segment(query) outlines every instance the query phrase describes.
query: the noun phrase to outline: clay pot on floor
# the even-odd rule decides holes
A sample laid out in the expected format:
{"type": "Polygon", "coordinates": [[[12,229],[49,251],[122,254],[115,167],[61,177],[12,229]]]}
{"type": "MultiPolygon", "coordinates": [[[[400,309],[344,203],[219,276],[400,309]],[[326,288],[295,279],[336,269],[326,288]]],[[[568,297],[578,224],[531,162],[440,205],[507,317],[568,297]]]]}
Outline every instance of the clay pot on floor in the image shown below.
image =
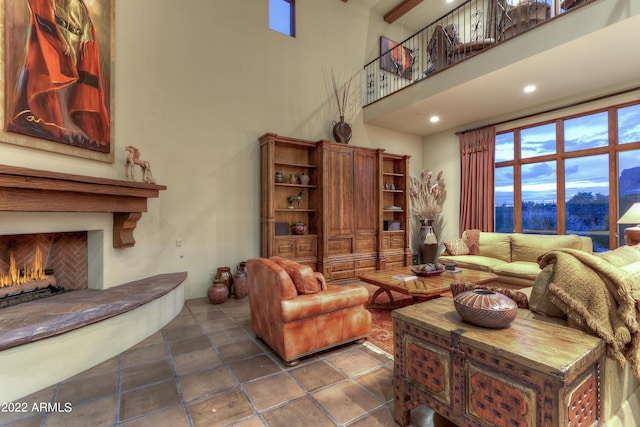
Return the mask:
{"type": "Polygon", "coordinates": [[[219,279],[224,280],[227,290],[227,295],[228,297],[231,293],[231,288],[233,281],[233,275],[232,275],[230,267],[219,267],[214,278],[214,281],[219,279]]]}
{"type": "Polygon", "coordinates": [[[227,300],[229,293],[227,286],[226,281],[222,279],[216,279],[208,290],[207,295],[209,301],[213,304],[219,304],[223,303],[227,300]]]}
{"type": "Polygon", "coordinates": [[[248,289],[247,288],[247,274],[246,269],[241,267],[242,263],[238,267],[236,272],[234,275],[234,279],[233,292],[236,299],[241,299],[247,296],[248,289]]]}

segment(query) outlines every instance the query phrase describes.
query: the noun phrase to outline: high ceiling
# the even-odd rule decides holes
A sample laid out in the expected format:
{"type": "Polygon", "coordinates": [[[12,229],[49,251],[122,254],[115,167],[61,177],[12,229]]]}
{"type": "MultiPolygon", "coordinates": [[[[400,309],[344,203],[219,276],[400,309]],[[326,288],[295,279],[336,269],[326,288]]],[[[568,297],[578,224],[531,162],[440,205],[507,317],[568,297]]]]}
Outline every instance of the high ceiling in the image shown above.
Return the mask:
{"type": "MultiPolygon", "coordinates": [[[[640,12],[628,2],[627,10],[611,4],[626,3],[597,0],[528,32],[420,82],[409,88],[366,107],[364,111],[365,123],[417,135],[425,136],[447,130],[492,123],[497,120],[536,110],[537,106],[562,105],[570,100],[609,93],[620,88],[640,86],[640,55],[633,54],[629,44],[620,41],[637,39],[640,34],[640,12]],[[539,89],[531,95],[522,94],[523,86],[534,83],[539,89]],[[440,115],[441,121],[436,124],[428,122],[431,115],[440,115]],[[606,3],[613,7],[603,10],[606,3]]],[[[416,31],[445,14],[463,1],[427,0],[418,4],[394,23],[416,31]]],[[[370,8],[382,17],[402,0],[347,0],[370,8]]]]}

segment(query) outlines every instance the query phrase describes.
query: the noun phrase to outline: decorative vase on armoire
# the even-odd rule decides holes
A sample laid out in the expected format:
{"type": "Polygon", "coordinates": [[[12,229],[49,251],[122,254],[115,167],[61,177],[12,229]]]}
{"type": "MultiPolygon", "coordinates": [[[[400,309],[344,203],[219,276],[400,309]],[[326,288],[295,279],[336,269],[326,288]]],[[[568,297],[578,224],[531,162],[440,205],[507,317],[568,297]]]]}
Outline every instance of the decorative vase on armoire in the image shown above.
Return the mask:
{"type": "Polygon", "coordinates": [[[351,139],[352,133],[351,125],[344,121],[344,116],[340,115],[340,121],[337,122],[333,121],[333,135],[337,143],[341,143],[348,144],[349,140],[351,139]]]}
{"type": "Polygon", "coordinates": [[[419,252],[419,263],[421,264],[436,263],[438,256],[438,242],[437,237],[433,230],[433,220],[421,220],[421,226],[417,238],[417,244],[419,252]]]}

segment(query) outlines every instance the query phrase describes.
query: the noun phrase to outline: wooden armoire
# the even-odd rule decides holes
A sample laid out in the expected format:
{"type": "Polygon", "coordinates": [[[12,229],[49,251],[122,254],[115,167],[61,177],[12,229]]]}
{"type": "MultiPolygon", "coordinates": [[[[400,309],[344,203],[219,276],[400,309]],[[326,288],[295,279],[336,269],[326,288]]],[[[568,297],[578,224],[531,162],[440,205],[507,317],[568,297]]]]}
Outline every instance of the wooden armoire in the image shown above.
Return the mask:
{"type": "Polygon", "coordinates": [[[261,154],[261,257],[282,256],[312,266],[314,270],[322,272],[327,280],[334,283],[356,281],[359,274],[371,270],[410,265],[412,260],[409,244],[409,220],[408,169],[410,156],[389,154],[383,150],[359,147],[323,140],[312,142],[268,133],[259,138],[261,154]],[[293,225],[299,223],[307,224],[305,234],[295,234],[293,225]],[[301,182],[300,177],[303,173],[309,176],[309,183],[301,182]]]}

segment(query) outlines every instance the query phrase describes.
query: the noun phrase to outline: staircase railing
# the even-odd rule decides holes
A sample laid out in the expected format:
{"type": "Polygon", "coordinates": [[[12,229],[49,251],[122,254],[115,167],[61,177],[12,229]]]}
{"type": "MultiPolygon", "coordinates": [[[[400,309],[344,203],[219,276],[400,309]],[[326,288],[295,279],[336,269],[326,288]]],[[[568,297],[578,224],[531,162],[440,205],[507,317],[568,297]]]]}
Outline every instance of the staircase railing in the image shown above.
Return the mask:
{"type": "Polygon", "coordinates": [[[364,66],[364,89],[363,102],[365,106],[416,83],[457,63],[484,51],[543,23],[555,16],[570,11],[575,7],[595,0],[468,0],[398,44],[381,36],[381,55],[364,66]]]}

